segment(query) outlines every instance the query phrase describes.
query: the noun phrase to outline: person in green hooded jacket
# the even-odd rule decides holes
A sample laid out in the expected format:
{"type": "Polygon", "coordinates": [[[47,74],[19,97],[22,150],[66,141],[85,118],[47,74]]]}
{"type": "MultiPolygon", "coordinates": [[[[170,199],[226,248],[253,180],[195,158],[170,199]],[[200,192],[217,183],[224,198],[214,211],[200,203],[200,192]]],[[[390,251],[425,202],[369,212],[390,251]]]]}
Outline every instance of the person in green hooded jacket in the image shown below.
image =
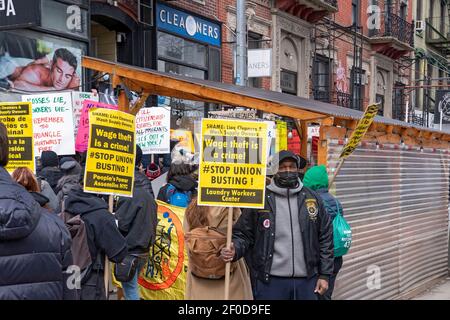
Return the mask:
{"type": "MultiPolygon", "coordinates": [[[[329,193],[329,183],[328,174],[325,165],[321,165],[319,166],[315,166],[308,169],[304,176],[303,181],[304,186],[308,187],[318,193],[322,200],[325,208],[332,221],[338,213],[343,214],[343,209],[341,204],[334,196],[329,193]]],[[[319,300],[331,300],[337,275],[343,264],[343,257],[334,257],[334,270],[329,282],[329,287],[327,291],[323,296],[319,296],[319,300]]]]}

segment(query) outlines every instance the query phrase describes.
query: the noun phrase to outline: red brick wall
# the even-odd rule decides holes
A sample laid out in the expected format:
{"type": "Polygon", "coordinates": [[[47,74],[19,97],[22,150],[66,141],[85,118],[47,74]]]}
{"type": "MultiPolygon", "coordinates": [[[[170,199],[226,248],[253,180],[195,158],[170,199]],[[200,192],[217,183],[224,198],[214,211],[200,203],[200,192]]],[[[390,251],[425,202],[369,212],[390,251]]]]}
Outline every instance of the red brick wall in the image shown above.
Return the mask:
{"type": "MultiPolygon", "coordinates": [[[[347,56],[353,56],[353,39],[350,37],[341,37],[341,39],[336,39],[335,46],[337,49],[337,61],[340,61],[348,74],[348,70],[353,66],[347,64],[347,56]]],[[[352,0],[338,0],[339,10],[336,14],[335,17],[336,22],[344,26],[350,26],[352,22],[352,0]]],[[[360,24],[362,25],[364,34],[368,36],[367,20],[368,16],[367,12],[368,6],[372,4],[372,0],[361,0],[360,9],[360,24]]],[[[363,52],[363,62],[370,62],[370,58],[373,53],[370,44],[364,41],[363,52]]],[[[369,83],[365,85],[364,106],[368,105],[370,97],[370,77],[369,79],[369,83]]],[[[407,21],[412,22],[412,4],[410,0],[408,8],[408,16],[407,21]]],[[[394,5],[393,12],[397,13],[399,8],[399,2],[394,0],[394,5]]],[[[378,0],[381,11],[384,11],[384,0],[378,0]]],[[[350,90],[350,82],[347,81],[348,90],[350,90]]]]}
{"type": "MultiPolygon", "coordinates": [[[[209,18],[222,22],[222,82],[227,83],[233,83],[233,69],[234,65],[233,56],[233,43],[226,43],[232,39],[230,30],[225,25],[227,22],[227,6],[236,7],[236,0],[206,0],[204,5],[199,4],[190,0],[181,0],[168,3],[170,4],[209,18]]],[[[267,20],[271,20],[270,7],[264,6],[258,4],[255,9],[256,15],[267,20]]],[[[263,78],[262,82],[263,88],[270,89],[271,83],[270,78],[263,78]]]]}

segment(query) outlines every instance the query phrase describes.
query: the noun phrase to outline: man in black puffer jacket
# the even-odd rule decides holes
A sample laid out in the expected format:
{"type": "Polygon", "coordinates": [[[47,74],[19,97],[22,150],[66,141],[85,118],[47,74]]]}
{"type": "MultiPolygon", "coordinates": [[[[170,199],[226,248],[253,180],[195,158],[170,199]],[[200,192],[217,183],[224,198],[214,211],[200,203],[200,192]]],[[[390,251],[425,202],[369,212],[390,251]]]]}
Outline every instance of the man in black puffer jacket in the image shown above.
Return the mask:
{"type": "Polygon", "coordinates": [[[120,197],[117,204],[116,217],[118,221],[119,230],[126,239],[129,254],[137,257],[138,261],[136,271],[131,281],[121,283],[124,290],[126,300],[139,300],[138,285],[138,275],[148,258],[150,246],[154,244],[156,235],[157,217],[157,206],[151,191],[151,185],[148,179],[140,170],[142,167],[142,153],[141,149],[137,144],[136,149],[136,167],[134,181],[133,198],[120,197]]]}
{"type": "Polygon", "coordinates": [[[4,168],[8,161],[8,141],[6,127],[0,122],[0,300],[50,300],[77,299],[75,281],[70,281],[70,275],[67,271],[68,267],[72,265],[71,237],[63,222],[56,216],[50,214],[43,209],[23,187],[12,181],[11,177],[4,168]]]}

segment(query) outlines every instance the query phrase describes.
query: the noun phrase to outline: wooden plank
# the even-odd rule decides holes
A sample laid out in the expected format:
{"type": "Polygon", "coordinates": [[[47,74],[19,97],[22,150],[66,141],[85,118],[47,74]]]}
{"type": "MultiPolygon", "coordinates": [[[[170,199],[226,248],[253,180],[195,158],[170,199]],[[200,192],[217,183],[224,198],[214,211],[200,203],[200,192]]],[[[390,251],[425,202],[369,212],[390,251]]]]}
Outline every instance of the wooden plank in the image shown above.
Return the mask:
{"type": "Polygon", "coordinates": [[[322,126],[320,129],[320,137],[319,139],[323,140],[330,139],[334,139],[341,140],[345,139],[347,131],[347,129],[346,128],[330,126],[322,126]]]}
{"type": "Polygon", "coordinates": [[[399,145],[401,142],[401,136],[396,134],[386,134],[377,137],[377,142],[381,144],[395,144],[399,145]]]}
{"type": "Polygon", "coordinates": [[[327,168],[328,150],[327,140],[320,140],[319,138],[318,145],[318,165],[325,165],[327,168]]]}
{"type": "Polygon", "coordinates": [[[303,158],[308,159],[307,149],[308,145],[308,122],[304,121],[300,121],[301,133],[301,147],[300,154],[303,158]]]}
{"type": "Polygon", "coordinates": [[[133,107],[130,111],[131,114],[136,115],[142,107],[150,95],[151,94],[147,92],[143,92],[145,93],[142,93],[139,99],[135,104],[133,107]]]}
{"type": "Polygon", "coordinates": [[[113,63],[87,57],[83,57],[83,66],[91,69],[109,73],[114,72],[117,76],[129,78],[137,81],[156,85],[155,89],[157,94],[172,96],[176,91],[194,95],[200,100],[206,99],[215,101],[217,103],[221,103],[257,109],[270,113],[275,113],[279,115],[295,118],[303,120],[320,119],[327,115],[313,112],[261,99],[229,92],[215,88],[210,88],[183,80],[175,79],[162,75],[138,70],[120,65],[115,65],[112,68],[113,63]],[[161,88],[166,88],[165,94],[161,93],[161,88]]]}
{"type": "MultiPolygon", "coordinates": [[[[126,79],[130,79],[134,82],[138,82],[142,87],[137,87],[131,86],[133,91],[139,91],[144,90],[156,94],[176,97],[182,99],[201,101],[247,107],[256,109],[271,113],[307,121],[322,119],[329,116],[323,113],[307,111],[300,108],[273,102],[258,98],[254,98],[241,94],[225,91],[218,88],[208,88],[202,85],[190,83],[189,81],[170,78],[170,77],[163,74],[157,74],[127,66],[89,57],[82,57],[82,66],[90,69],[95,70],[112,75],[113,87],[126,79]]],[[[397,133],[401,135],[416,136],[423,132],[430,132],[425,129],[421,130],[399,126],[394,126],[392,133],[397,133]]],[[[336,125],[353,126],[354,119],[343,116],[338,117],[334,120],[336,125]]],[[[450,135],[446,134],[441,136],[441,140],[450,141],[450,135]]],[[[370,132],[376,130],[375,123],[369,129],[370,132]]],[[[125,110],[126,101],[124,101],[121,108],[125,110]]],[[[387,126],[382,123],[381,126],[387,126]]]]}

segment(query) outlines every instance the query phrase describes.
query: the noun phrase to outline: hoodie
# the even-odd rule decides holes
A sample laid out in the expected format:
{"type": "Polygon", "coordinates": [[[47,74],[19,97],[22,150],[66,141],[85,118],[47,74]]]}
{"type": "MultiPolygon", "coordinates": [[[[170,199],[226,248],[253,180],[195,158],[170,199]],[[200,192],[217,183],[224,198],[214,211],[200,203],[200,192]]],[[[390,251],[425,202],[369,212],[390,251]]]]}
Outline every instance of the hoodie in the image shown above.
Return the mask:
{"type": "Polygon", "coordinates": [[[44,196],[48,198],[48,205],[51,210],[56,213],[58,213],[58,211],[56,211],[58,206],[57,197],[53,190],[47,181],[40,179],[39,178],[40,183],[41,193],[44,196]]]}
{"type": "Polygon", "coordinates": [[[61,162],[60,168],[64,175],[79,175],[81,172],[82,168],[81,165],[74,159],[69,157],[67,158],[62,158],[66,160],[65,161],[61,160],[62,164],[61,162]]]}
{"type": "Polygon", "coordinates": [[[80,176],[79,174],[77,175],[67,175],[62,177],[59,181],[57,186],[60,190],[57,195],[55,200],[56,204],[55,212],[59,214],[62,210],[62,203],[65,197],[68,196],[69,192],[73,189],[75,189],[79,187],[79,182],[80,176]]]}
{"type": "Polygon", "coordinates": [[[45,167],[38,173],[38,177],[48,182],[50,186],[57,195],[58,190],[57,185],[59,180],[63,175],[63,174],[59,168],[55,167],[45,167]]]}
{"type": "Polygon", "coordinates": [[[318,193],[323,201],[325,209],[332,219],[339,213],[343,215],[343,210],[342,206],[338,200],[328,192],[329,182],[328,175],[325,165],[311,167],[306,173],[304,177],[303,182],[305,186],[310,188],[318,193]]]}
{"type": "Polygon", "coordinates": [[[192,198],[196,192],[196,189],[198,184],[196,180],[191,176],[189,175],[185,175],[187,176],[176,176],[169,180],[167,184],[163,187],[160,190],[158,194],[158,200],[168,203],[167,192],[167,190],[169,186],[169,184],[173,185],[176,189],[182,192],[192,192],[192,198]]]}
{"type": "Polygon", "coordinates": [[[120,197],[116,209],[116,217],[118,221],[119,230],[126,240],[129,253],[148,255],[150,246],[154,244],[156,236],[157,216],[157,206],[152,193],[148,191],[148,182],[150,182],[143,173],[136,171],[132,198],[126,197],[120,197]]]}
{"type": "Polygon", "coordinates": [[[88,244],[92,260],[94,262],[99,252],[102,257],[101,265],[104,266],[104,255],[106,254],[110,260],[117,263],[122,261],[127,253],[126,244],[125,240],[117,228],[114,216],[108,210],[108,204],[100,198],[93,194],[83,192],[79,185],[78,188],[72,189],[65,201],[65,210],[73,215],[79,215],[84,222],[87,228],[88,244]]]}
{"type": "Polygon", "coordinates": [[[38,192],[30,192],[30,193],[34,199],[41,207],[45,207],[45,205],[49,203],[49,199],[45,196],[42,194],[38,192]]]}
{"type": "Polygon", "coordinates": [[[169,182],[171,184],[181,191],[190,191],[194,192],[197,187],[197,182],[192,176],[188,175],[186,176],[176,176],[172,178],[169,182]]]}
{"type": "Polygon", "coordinates": [[[275,237],[273,259],[270,274],[274,276],[285,277],[304,277],[308,276],[299,218],[299,214],[298,193],[303,189],[303,184],[299,179],[299,186],[293,189],[281,188],[276,185],[273,179],[271,183],[267,188],[275,194],[275,237]]]}
{"type": "Polygon", "coordinates": [[[65,272],[73,263],[71,249],[71,238],[64,224],[59,218],[43,209],[23,187],[12,181],[11,177],[5,169],[0,166],[0,296],[0,300],[50,300],[77,299],[76,290],[70,290],[66,284],[70,274],[65,272]]]}

